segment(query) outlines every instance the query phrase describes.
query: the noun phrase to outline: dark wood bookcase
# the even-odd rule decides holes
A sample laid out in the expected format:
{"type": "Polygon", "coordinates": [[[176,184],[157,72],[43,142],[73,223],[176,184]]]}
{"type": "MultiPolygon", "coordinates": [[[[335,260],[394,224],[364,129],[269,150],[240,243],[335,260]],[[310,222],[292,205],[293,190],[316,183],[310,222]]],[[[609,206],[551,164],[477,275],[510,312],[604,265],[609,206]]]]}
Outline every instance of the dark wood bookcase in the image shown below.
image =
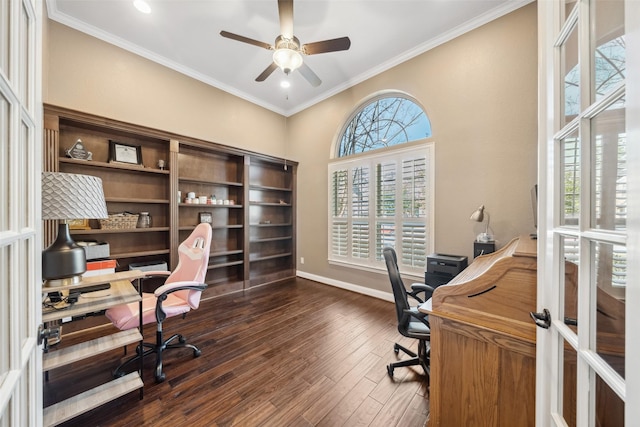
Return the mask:
{"type": "MultiPolygon", "coordinates": [[[[93,240],[109,242],[111,258],[118,260],[118,271],[129,269],[130,263],[151,262],[165,262],[172,270],[178,263],[177,247],[202,219],[211,219],[213,235],[206,281],[208,285],[204,298],[235,292],[295,276],[295,187],[297,162],[241,150],[235,148],[53,106],[45,105],[44,156],[44,170],[92,175],[102,178],[108,211],[112,213],[125,212],[150,212],[153,227],[116,230],[101,229],[98,220],[90,220],[88,230],[71,230],[75,240],[93,240]],[[109,162],[110,140],[141,147],[143,165],[135,165],[109,162]],[[70,159],[65,153],[79,138],[92,156],[91,160],[70,159]],[[208,198],[206,203],[184,203],[189,192],[208,198]],[[164,169],[158,167],[158,160],[164,160],[164,169]]],[[[55,237],[55,222],[47,221],[45,225],[44,245],[50,244],[55,237]]]]}
{"type": "Polygon", "coordinates": [[[249,286],[255,286],[295,275],[295,212],[293,208],[295,201],[295,165],[280,164],[256,158],[249,158],[249,181],[248,185],[249,201],[248,217],[249,231],[249,286]]]}

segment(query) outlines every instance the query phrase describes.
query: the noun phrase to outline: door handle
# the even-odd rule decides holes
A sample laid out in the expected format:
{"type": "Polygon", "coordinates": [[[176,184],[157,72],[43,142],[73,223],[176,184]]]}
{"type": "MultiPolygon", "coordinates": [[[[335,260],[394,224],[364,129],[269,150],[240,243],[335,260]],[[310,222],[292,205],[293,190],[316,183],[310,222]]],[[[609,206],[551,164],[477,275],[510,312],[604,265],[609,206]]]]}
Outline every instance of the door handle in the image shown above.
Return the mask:
{"type": "Polygon", "coordinates": [[[536,312],[530,312],[530,316],[534,321],[536,325],[542,328],[547,329],[550,327],[551,322],[551,318],[549,310],[545,308],[542,313],[536,312]]]}

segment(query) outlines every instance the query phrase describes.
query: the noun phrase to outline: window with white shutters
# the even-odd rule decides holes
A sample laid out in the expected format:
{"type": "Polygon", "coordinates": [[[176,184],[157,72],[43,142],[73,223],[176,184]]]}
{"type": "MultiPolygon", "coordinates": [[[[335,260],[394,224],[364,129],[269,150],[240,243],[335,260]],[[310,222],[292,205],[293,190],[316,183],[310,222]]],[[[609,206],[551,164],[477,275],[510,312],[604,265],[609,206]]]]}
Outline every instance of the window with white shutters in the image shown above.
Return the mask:
{"type": "Polygon", "coordinates": [[[329,261],[373,268],[384,268],[382,249],[387,246],[394,247],[404,271],[420,274],[424,272],[426,257],[432,246],[430,237],[431,201],[433,182],[429,168],[433,148],[432,144],[426,143],[407,148],[362,156],[355,160],[337,161],[329,165],[331,207],[329,222],[330,226],[329,261]]]}
{"type": "Polygon", "coordinates": [[[330,199],[329,230],[329,262],[368,268],[385,269],[382,253],[384,247],[389,246],[395,248],[403,272],[423,273],[427,255],[433,248],[431,228],[432,219],[433,171],[433,144],[415,142],[431,136],[431,125],[423,109],[413,100],[404,94],[387,94],[373,98],[359,108],[344,126],[336,152],[337,159],[329,164],[329,195],[330,199]]]}

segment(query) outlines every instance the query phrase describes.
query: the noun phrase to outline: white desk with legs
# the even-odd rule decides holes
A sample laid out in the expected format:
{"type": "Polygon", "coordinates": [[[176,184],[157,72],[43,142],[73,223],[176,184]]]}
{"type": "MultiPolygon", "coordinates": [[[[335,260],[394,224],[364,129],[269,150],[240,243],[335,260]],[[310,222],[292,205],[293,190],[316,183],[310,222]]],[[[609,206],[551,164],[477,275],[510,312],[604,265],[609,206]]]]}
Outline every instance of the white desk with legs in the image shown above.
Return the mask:
{"type": "MultiPolygon", "coordinates": [[[[109,283],[110,287],[109,292],[104,295],[93,297],[80,297],[77,303],[63,309],[57,309],[50,307],[43,308],[42,320],[45,324],[69,317],[79,316],[89,313],[99,312],[113,306],[137,301],[141,301],[140,284],[137,288],[130,282],[146,276],[142,271],[134,270],[86,278],[78,284],[70,286],[42,287],[42,295],[57,291],[64,292],[109,283]]],[[[55,426],[103,404],[138,389],[142,391],[143,383],[140,372],[133,372],[45,408],[43,414],[43,426],[55,426]]],[[[58,349],[48,348],[45,340],[46,351],[43,356],[43,373],[133,343],[143,341],[139,328],[119,332],[75,345],[58,349]]]]}

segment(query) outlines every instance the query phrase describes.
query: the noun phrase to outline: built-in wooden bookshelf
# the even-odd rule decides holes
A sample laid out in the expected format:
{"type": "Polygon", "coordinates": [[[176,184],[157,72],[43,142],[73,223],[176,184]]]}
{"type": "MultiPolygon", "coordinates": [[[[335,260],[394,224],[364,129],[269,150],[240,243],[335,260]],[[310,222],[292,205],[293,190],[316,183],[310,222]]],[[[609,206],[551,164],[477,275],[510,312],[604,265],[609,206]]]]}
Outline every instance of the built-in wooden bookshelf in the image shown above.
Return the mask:
{"type": "MultiPolygon", "coordinates": [[[[108,211],[112,213],[129,212],[149,212],[152,218],[152,227],[115,230],[100,229],[99,220],[89,220],[90,230],[72,230],[73,239],[103,241],[110,244],[110,256],[118,261],[117,271],[128,269],[131,263],[166,263],[171,270],[176,267],[178,260],[177,248],[203,217],[211,218],[213,233],[208,271],[206,281],[209,286],[203,298],[234,292],[295,276],[295,185],[297,162],[241,150],[235,148],[53,106],[45,105],[44,170],[92,175],[102,178],[108,211]],[[110,140],[141,147],[142,165],[116,163],[110,162],[110,140]],[[67,157],[66,150],[79,140],[92,155],[91,160],[80,160],[67,157]],[[207,198],[205,203],[184,203],[189,193],[207,198]],[[159,160],[165,164],[160,169],[159,160]]],[[[53,221],[45,225],[45,246],[55,238],[53,221]]]]}
{"type": "Polygon", "coordinates": [[[178,210],[179,240],[183,241],[199,222],[201,213],[210,218],[213,232],[208,270],[205,280],[209,286],[205,292],[205,297],[243,290],[245,278],[244,273],[245,253],[243,245],[244,237],[244,155],[240,154],[222,152],[205,145],[180,141],[178,150],[177,159],[180,201],[178,210]],[[197,204],[185,202],[189,193],[195,193],[197,204]],[[207,199],[205,205],[199,202],[201,198],[207,199]]]}
{"type": "Polygon", "coordinates": [[[249,286],[254,286],[278,280],[295,275],[295,212],[293,208],[295,204],[295,165],[291,165],[252,158],[249,165],[249,182],[248,187],[249,201],[248,222],[250,226],[249,237],[249,286]]]}

